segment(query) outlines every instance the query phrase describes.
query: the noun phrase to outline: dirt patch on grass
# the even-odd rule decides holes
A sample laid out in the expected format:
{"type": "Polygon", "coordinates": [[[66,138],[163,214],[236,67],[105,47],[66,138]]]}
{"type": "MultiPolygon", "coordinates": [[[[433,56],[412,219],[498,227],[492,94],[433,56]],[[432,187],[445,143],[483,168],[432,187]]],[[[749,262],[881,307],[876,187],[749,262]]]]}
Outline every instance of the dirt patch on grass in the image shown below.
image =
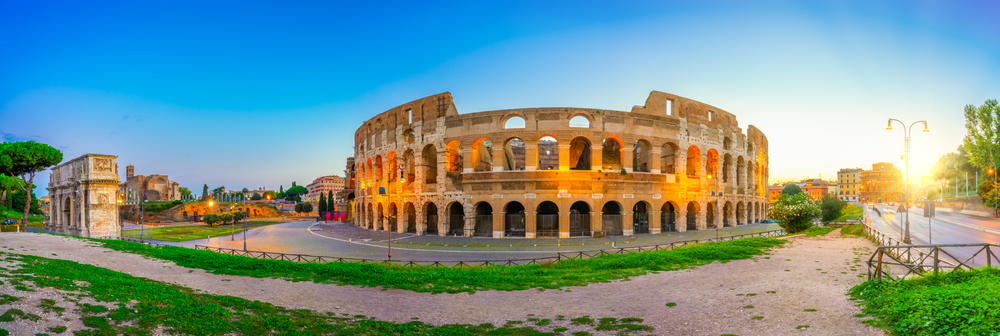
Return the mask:
{"type": "Polygon", "coordinates": [[[861,267],[860,256],[869,254],[873,247],[868,241],[856,238],[808,237],[792,238],[787,245],[755,259],[705,265],[694,269],[641,276],[625,281],[592,284],[584,287],[566,287],[561,290],[485,291],[472,294],[431,294],[392,289],[388,290],[210,274],[200,270],[180,267],[175,264],[92,246],[89,242],[59,235],[23,234],[0,234],[0,245],[7,245],[3,251],[76,261],[155,280],[181,285],[211,294],[228,295],[267,302],[289,308],[366,315],[376,319],[405,322],[416,316],[426,323],[490,323],[502,325],[511,320],[525,321],[529,318],[555,319],[560,315],[570,318],[588,315],[592,317],[641,318],[659,334],[718,335],[722,334],[763,335],[799,333],[834,335],[881,334],[879,330],[860,323],[861,318],[852,317],[861,311],[845,295],[848,288],[860,282],[861,267]]]}

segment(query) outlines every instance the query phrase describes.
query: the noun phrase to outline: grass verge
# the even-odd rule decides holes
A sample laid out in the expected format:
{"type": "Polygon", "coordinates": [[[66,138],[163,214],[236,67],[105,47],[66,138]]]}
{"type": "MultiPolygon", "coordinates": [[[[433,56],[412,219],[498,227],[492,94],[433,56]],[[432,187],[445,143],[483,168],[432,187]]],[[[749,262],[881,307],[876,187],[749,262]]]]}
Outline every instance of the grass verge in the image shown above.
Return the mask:
{"type": "MultiPolygon", "coordinates": [[[[227,225],[214,226],[210,227],[206,225],[193,225],[191,226],[161,227],[155,228],[148,228],[141,230],[122,230],[122,236],[131,237],[139,237],[141,233],[148,239],[177,242],[229,235],[236,233],[240,233],[244,231],[243,225],[227,225]]],[[[266,225],[281,223],[278,221],[250,221],[246,228],[247,230],[266,225]]]]}
{"type": "Polygon", "coordinates": [[[841,234],[843,235],[860,236],[864,236],[864,227],[861,225],[855,224],[853,225],[847,225],[842,227],[841,234]]]}
{"type": "Polygon", "coordinates": [[[128,241],[98,240],[105,247],[120,251],[139,254],[159,259],[172,261],[181,266],[206,270],[213,273],[242,276],[279,278],[297,281],[403,289],[421,292],[442,293],[473,292],[483,290],[557,289],[568,286],[583,286],[590,283],[607,282],[645,274],[651,271],[679,270],[716,261],[726,262],[760,255],[769,249],[784,244],[783,240],[757,237],[731,241],[706,243],[684,246],[668,251],[652,251],[600,256],[596,258],[568,260],[552,263],[529,265],[505,266],[501,265],[458,267],[420,265],[414,266],[350,263],[302,263],[235,256],[171,246],[153,247],[128,241]]]}
{"type": "MultiPolygon", "coordinates": [[[[374,320],[361,315],[321,313],[305,309],[293,310],[258,301],[252,301],[237,297],[200,294],[189,288],[155,281],[76,262],[32,256],[0,253],[5,260],[16,263],[15,267],[0,270],[0,276],[25,284],[32,283],[32,287],[58,289],[66,301],[75,303],[79,318],[88,329],[74,331],[73,335],[150,335],[162,329],[169,334],[202,335],[483,335],[560,335],[568,329],[569,321],[561,320],[560,326],[538,323],[530,326],[522,322],[496,327],[491,324],[453,324],[437,326],[419,321],[400,323],[374,320]],[[82,297],[91,297],[97,304],[80,303],[82,297]]],[[[617,319],[601,318],[601,323],[573,326],[574,329],[611,330],[627,335],[636,332],[650,333],[654,328],[641,324],[644,320],[636,318],[617,319]]]]}
{"type": "Polygon", "coordinates": [[[851,221],[856,220],[860,220],[863,212],[863,208],[857,205],[849,204],[842,211],[841,216],[833,221],[838,222],[851,221]]]}
{"type": "Polygon", "coordinates": [[[861,300],[865,306],[861,312],[877,318],[864,321],[896,335],[997,335],[1000,331],[1000,268],[981,268],[972,270],[962,270],[893,282],[867,281],[852,288],[849,292],[853,299],[861,300]]]}
{"type": "MultiPolygon", "coordinates": [[[[822,236],[827,234],[835,230],[835,227],[824,227],[812,226],[805,230],[795,233],[796,234],[804,234],[810,237],[822,236]]],[[[792,233],[788,235],[793,235],[792,233]]]]}

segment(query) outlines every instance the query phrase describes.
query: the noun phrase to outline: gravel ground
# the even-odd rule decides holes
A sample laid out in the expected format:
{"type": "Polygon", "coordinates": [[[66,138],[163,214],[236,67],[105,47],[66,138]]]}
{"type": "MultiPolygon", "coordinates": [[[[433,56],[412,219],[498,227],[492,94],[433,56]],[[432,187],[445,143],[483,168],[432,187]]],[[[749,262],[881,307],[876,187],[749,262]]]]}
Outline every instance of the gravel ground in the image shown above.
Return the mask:
{"type": "MultiPolygon", "coordinates": [[[[862,318],[852,317],[861,311],[844,293],[863,279],[857,276],[865,271],[857,257],[869,256],[874,246],[861,238],[840,238],[838,229],[828,237],[795,237],[784,247],[756,259],[711,264],[688,270],[645,275],[625,281],[593,284],[583,287],[568,287],[564,290],[486,291],[470,294],[427,294],[395,289],[386,290],[211,274],[166,262],[92,246],[85,240],[42,234],[0,233],[0,244],[15,249],[7,252],[70,260],[200,290],[209,294],[230,295],[272,303],[283,307],[365,315],[382,320],[409,322],[413,316],[427,323],[491,323],[501,325],[510,320],[523,321],[530,317],[555,319],[558,314],[571,318],[587,315],[594,317],[637,317],[645,319],[645,324],[656,328],[655,334],[714,335],[726,334],[749,335],[809,334],[814,335],[879,335],[881,331],[861,323],[862,318]]],[[[12,330],[4,322],[0,327],[12,330]]]]}

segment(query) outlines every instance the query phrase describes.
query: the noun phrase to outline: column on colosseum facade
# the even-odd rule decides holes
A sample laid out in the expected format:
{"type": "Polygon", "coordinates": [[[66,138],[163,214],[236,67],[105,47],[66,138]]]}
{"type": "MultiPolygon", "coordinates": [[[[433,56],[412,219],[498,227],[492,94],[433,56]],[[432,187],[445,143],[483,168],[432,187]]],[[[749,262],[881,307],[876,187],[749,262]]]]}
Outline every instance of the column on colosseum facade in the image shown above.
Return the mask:
{"type": "Polygon", "coordinates": [[[533,171],[537,169],[538,163],[537,142],[531,143],[527,141],[525,143],[525,171],[533,171]]]}
{"type": "Polygon", "coordinates": [[[662,160],[662,150],[658,147],[654,146],[650,150],[650,173],[656,174],[665,173],[661,170],[662,160]]]}
{"type": "Polygon", "coordinates": [[[634,151],[635,147],[634,144],[626,144],[622,147],[621,154],[621,164],[623,168],[626,172],[631,173],[634,171],[633,162],[634,164],[634,151]]]}

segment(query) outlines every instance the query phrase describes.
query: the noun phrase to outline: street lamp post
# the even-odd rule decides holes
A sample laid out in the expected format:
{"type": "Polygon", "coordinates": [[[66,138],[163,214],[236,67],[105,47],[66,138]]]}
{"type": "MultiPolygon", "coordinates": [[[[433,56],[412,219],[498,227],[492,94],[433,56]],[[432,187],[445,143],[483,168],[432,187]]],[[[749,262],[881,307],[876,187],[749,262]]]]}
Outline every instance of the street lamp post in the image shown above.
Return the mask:
{"type": "Polygon", "coordinates": [[[910,132],[913,126],[919,123],[923,123],[925,127],[923,131],[925,133],[929,132],[926,121],[916,121],[908,126],[900,120],[890,118],[887,123],[886,131],[892,131],[891,122],[896,121],[903,125],[904,129],[904,155],[900,158],[903,158],[906,167],[905,192],[902,201],[903,206],[906,211],[906,216],[903,243],[908,244],[912,243],[911,242],[908,204],[909,186],[908,174],[909,164],[908,165],[911,150],[910,139],[911,141],[910,132]]]}

